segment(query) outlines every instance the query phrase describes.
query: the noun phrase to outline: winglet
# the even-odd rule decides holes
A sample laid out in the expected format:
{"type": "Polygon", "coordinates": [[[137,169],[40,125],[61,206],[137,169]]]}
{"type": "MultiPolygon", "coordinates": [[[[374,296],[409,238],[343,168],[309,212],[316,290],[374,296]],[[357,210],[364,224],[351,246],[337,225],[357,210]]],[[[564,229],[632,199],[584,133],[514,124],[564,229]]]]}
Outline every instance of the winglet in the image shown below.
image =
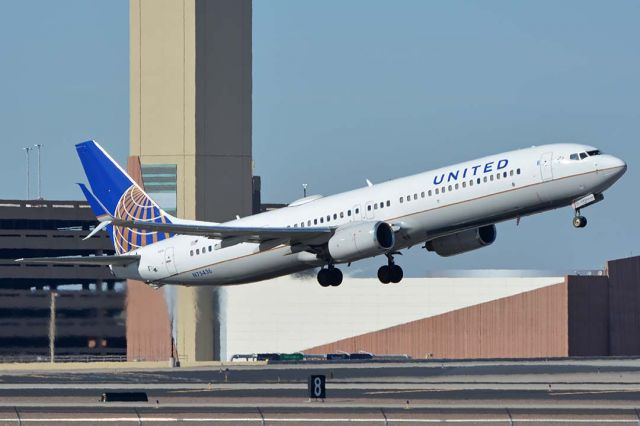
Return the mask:
{"type": "Polygon", "coordinates": [[[372,182],[368,179],[366,179],[366,184],[367,182],[368,187],[372,187],[373,186],[372,182]]]}

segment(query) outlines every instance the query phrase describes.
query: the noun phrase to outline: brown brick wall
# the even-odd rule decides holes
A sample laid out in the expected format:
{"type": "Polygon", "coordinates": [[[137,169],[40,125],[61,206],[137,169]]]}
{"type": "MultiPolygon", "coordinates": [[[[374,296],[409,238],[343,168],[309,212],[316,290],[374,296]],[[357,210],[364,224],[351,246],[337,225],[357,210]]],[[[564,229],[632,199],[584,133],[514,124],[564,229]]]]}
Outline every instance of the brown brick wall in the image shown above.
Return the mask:
{"type": "Polygon", "coordinates": [[[338,351],[355,352],[362,350],[378,354],[406,354],[416,358],[431,356],[436,358],[559,357],[568,356],[568,311],[566,282],[454,311],[370,333],[307,349],[305,353],[332,353],[338,351]]]}
{"type": "Polygon", "coordinates": [[[631,355],[640,355],[640,257],[634,257],[610,261],[607,264],[609,280],[609,298],[610,354],[618,356],[631,355]]]}
{"type": "Polygon", "coordinates": [[[568,287],[569,321],[568,327],[569,331],[569,356],[605,356],[609,354],[609,279],[605,276],[567,276],[568,287]]]}

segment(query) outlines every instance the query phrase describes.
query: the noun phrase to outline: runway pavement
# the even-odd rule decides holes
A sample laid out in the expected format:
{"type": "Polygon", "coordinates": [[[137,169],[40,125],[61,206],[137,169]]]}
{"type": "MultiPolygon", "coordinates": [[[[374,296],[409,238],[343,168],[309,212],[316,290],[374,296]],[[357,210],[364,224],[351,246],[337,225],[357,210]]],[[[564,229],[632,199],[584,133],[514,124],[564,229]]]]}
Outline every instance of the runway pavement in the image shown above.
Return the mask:
{"type": "Polygon", "coordinates": [[[0,424],[54,424],[107,422],[111,424],[164,424],[182,421],[188,423],[245,424],[335,424],[346,422],[365,424],[423,424],[444,421],[471,424],[640,424],[640,359],[562,360],[510,361],[434,361],[391,363],[311,363],[256,366],[235,365],[217,368],[183,368],[147,370],[40,371],[22,372],[0,370],[0,424]],[[149,403],[98,402],[104,391],[147,391],[149,403]],[[324,374],[327,380],[325,401],[308,399],[307,380],[310,374],[324,374]]]}

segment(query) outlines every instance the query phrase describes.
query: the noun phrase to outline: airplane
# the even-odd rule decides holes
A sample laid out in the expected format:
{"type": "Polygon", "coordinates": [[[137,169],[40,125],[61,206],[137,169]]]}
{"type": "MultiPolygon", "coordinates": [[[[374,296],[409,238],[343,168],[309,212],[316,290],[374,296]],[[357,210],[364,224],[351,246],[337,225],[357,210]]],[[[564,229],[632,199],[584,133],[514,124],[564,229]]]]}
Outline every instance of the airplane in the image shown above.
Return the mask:
{"type": "Polygon", "coordinates": [[[582,228],[588,223],[581,210],[604,199],[603,193],[625,173],[627,166],[624,161],[590,146],[578,144],[555,144],[538,146],[494,155],[377,184],[368,181],[365,187],[325,197],[314,195],[297,200],[282,208],[222,223],[181,219],[165,213],[95,140],[75,145],[91,188],[78,184],[99,222],[86,239],[105,229],[112,238],[116,254],[109,256],[81,256],[17,259],[23,263],[108,265],[115,277],[143,281],[155,287],[170,284],[193,286],[213,285],[217,286],[250,283],[317,268],[317,280],[322,287],[339,286],[344,278],[338,266],[377,256],[386,256],[386,262],[378,270],[378,279],[384,284],[400,282],[405,274],[394,258],[403,250],[418,245],[441,256],[452,256],[491,245],[497,237],[495,224],[567,206],[574,210],[573,227],[582,228]]]}

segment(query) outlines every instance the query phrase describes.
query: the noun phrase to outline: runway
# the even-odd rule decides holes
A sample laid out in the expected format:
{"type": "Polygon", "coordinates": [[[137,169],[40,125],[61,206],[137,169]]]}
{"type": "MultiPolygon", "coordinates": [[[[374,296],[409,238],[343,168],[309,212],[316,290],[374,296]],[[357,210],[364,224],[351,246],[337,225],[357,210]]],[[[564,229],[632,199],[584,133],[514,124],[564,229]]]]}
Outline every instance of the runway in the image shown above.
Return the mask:
{"type": "Polygon", "coordinates": [[[348,422],[363,424],[424,424],[442,421],[471,424],[640,424],[640,359],[619,359],[504,361],[430,361],[391,363],[309,363],[256,366],[233,365],[219,368],[183,368],[148,370],[37,371],[27,372],[0,371],[0,424],[36,423],[51,424],[107,422],[113,424],[164,424],[172,422],[230,424],[334,424],[348,422]],[[104,391],[147,391],[149,403],[98,402],[104,391]],[[324,374],[327,380],[325,400],[309,400],[307,380],[310,374],[324,374]]]}

